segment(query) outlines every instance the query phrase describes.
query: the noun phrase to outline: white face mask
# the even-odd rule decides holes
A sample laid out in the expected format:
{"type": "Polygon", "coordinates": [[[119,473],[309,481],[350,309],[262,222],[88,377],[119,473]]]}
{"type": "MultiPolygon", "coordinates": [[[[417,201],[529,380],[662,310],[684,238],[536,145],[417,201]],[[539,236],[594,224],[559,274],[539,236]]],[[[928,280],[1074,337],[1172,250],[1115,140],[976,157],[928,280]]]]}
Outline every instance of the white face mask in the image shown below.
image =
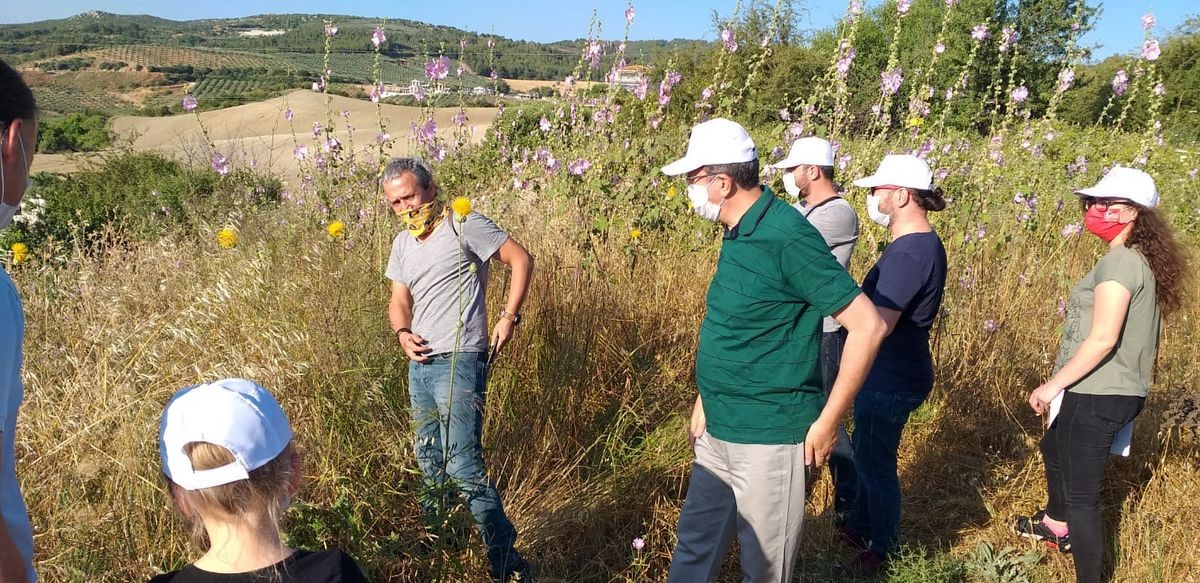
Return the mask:
{"type": "MultiPolygon", "coordinates": [[[[6,194],[4,184],[3,165],[0,163],[0,229],[5,229],[10,225],[13,219],[20,211],[19,202],[16,206],[5,202],[6,194]]],[[[20,145],[23,159],[28,169],[28,162],[23,144],[23,140],[18,132],[17,134],[20,145]]],[[[27,175],[26,184],[22,196],[31,189],[32,185],[31,177],[27,175]]]]}
{"type": "Polygon", "coordinates": [[[709,200],[708,191],[708,187],[711,182],[711,178],[708,184],[693,184],[688,186],[687,190],[687,194],[692,206],[693,211],[701,217],[710,221],[715,222],[719,221],[719,213],[724,201],[720,204],[714,204],[709,200]]]}
{"type": "Polygon", "coordinates": [[[889,227],[891,219],[889,215],[881,212],[879,208],[881,198],[877,195],[871,194],[867,196],[867,206],[868,214],[872,221],[884,227],[889,227]]]}
{"type": "Polygon", "coordinates": [[[794,198],[799,199],[801,196],[801,190],[796,183],[796,176],[794,172],[784,174],[782,180],[785,191],[794,198]]]}

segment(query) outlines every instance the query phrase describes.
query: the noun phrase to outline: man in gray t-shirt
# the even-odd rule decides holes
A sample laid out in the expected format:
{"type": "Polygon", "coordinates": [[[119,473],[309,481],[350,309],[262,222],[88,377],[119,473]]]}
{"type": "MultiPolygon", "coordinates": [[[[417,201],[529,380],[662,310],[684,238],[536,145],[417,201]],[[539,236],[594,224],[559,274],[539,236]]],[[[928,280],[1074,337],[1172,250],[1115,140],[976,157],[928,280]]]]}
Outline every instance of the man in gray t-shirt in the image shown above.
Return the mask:
{"type": "Polygon", "coordinates": [[[438,190],[429,168],[417,158],[391,159],[381,179],[387,203],[407,227],[394,240],[386,272],[393,285],[387,313],[397,341],[409,358],[409,387],[417,459],[428,487],[422,501],[426,512],[435,512],[445,501],[447,487],[456,489],[475,519],[487,550],[491,581],[529,580],[529,567],[514,547],[517,533],[503,511],[498,492],[486,475],[479,439],[482,432],[484,395],[489,364],[513,336],[533,270],[533,257],[489,219],[481,214],[448,208],[437,196],[438,190]],[[505,306],[488,337],[486,305],[488,263],[494,257],[512,269],[505,306]]]}
{"type": "MultiPolygon", "coordinates": [[[[839,196],[834,181],[833,151],[830,142],[818,137],[805,137],[794,142],[787,157],[772,166],[783,171],[782,180],[786,191],[798,200],[793,206],[819,231],[832,253],[844,269],[848,266],[859,232],[857,214],[850,204],[839,196]]],[[[839,427],[839,437],[829,461],[835,491],[834,502],[835,521],[840,526],[853,506],[857,479],[849,437],[844,428],[839,427]]],[[[827,398],[838,375],[846,333],[832,316],[823,319],[821,365],[824,392],[827,398]]]]}

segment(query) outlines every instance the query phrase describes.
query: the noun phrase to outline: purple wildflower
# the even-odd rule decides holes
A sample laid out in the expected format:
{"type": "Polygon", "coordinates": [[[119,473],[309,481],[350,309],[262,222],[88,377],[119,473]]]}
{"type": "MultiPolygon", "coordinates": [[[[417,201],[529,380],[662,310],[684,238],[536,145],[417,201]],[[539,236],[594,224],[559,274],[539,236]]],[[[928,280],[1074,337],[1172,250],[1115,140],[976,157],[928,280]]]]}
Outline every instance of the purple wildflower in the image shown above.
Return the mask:
{"type": "Polygon", "coordinates": [[[465,113],[460,111],[452,117],[452,122],[457,126],[462,127],[467,123],[468,119],[465,113]]]}
{"type": "Polygon", "coordinates": [[[1157,96],[1161,96],[1165,95],[1166,91],[1164,84],[1159,82],[1155,84],[1152,90],[1153,94],[1157,96]]]}
{"type": "Polygon", "coordinates": [[[987,319],[983,324],[984,331],[989,334],[994,333],[999,328],[999,324],[996,320],[992,319],[987,319]]]}
{"type": "Polygon", "coordinates": [[[296,159],[302,161],[306,159],[308,154],[308,147],[301,145],[297,145],[294,149],[294,155],[296,159]]]}
{"type": "Polygon", "coordinates": [[[381,132],[377,132],[375,139],[376,144],[383,144],[391,140],[391,137],[389,133],[381,132]]]}
{"type": "Polygon", "coordinates": [[[1149,31],[1155,27],[1156,21],[1156,17],[1151,13],[1147,13],[1141,18],[1144,30],[1149,31]]]}
{"type": "Polygon", "coordinates": [[[586,51],[586,58],[590,63],[592,69],[599,69],[602,53],[602,46],[598,39],[594,39],[589,41],[586,51]]]}
{"type": "Polygon", "coordinates": [[[285,111],[283,115],[286,121],[292,122],[294,118],[294,113],[289,106],[285,111]]]}
{"type": "Polygon", "coordinates": [[[444,55],[432,60],[425,65],[425,76],[430,80],[440,80],[445,78],[449,72],[449,61],[444,55]]]}
{"type": "Polygon", "coordinates": [[[326,37],[331,37],[336,36],[338,32],[338,28],[330,23],[326,23],[324,28],[324,32],[326,37]]]}
{"type": "Polygon", "coordinates": [[[901,68],[893,69],[881,72],[881,90],[884,96],[891,96],[897,93],[902,83],[903,78],[901,68]]]}
{"type": "Polygon", "coordinates": [[[1123,68],[1117,72],[1112,81],[1112,89],[1117,96],[1123,96],[1128,88],[1128,83],[1129,79],[1127,73],[1123,68]]]}
{"type": "Polygon", "coordinates": [[[380,101],[383,90],[382,84],[371,87],[369,93],[370,102],[377,103],[380,101]]]}
{"type": "Polygon", "coordinates": [[[184,111],[190,111],[194,110],[198,106],[198,102],[196,98],[191,95],[185,95],[182,100],[182,106],[184,111]]]}
{"type": "Polygon", "coordinates": [[[1028,89],[1022,85],[1015,88],[1011,91],[1011,97],[1014,102],[1019,104],[1023,102],[1027,99],[1028,95],[1028,89]]]}
{"type": "Polygon", "coordinates": [[[1063,68],[1058,75],[1058,83],[1057,88],[1058,92],[1065,92],[1072,84],[1075,78],[1075,73],[1072,68],[1063,68]]]}
{"type": "Polygon", "coordinates": [[[940,54],[944,53],[946,48],[943,42],[937,42],[934,48],[935,53],[940,54]]]}
{"type": "Polygon", "coordinates": [[[374,31],[372,35],[372,43],[375,48],[378,49],[383,45],[387,38],[384,30],[381,26],[377,26],[374,31]]]}
{"type": "Polygon", "coordinates": [[[731,53],[736,52],[738,48],[738,45],[735,33],[730,29],[727,28],[722,30],[721,35],[722,44],[725,50],[731,53]]]}
{"type": "Polygon", "coordinates": [[[649,83],[649,78],[644,76],[640,78],[638,83],[635,87],[633,93],[640,100],[644,100],[648,91],[649,83]]]}
{"type": "Polygon", "coordinates": [[[850,47],[837,61],[835,65],[839,78],[844,79],[847,75],[852,66],[854,60],[856,56],[856,50],[854,47],[850,47]]]}
{"type": "Polygon", "coordinates": [[[911,0],[899,0],[897,3],[897,13],[901,15],[905,15],[908,13],[911,6],[911,0]]]}
{"type": "Polygon", "coordinates": [[[633,539],[632,544],[633,549],[637,551],[643,550],[645,546],[645,542],[643,538],[639,537],[633,539]]]}
{"type": "Polygon", "coordinates": [[[430,141],[434,139],[436,135],[437,125],[433,119],[429,119],[421,128],[419,132],[419,136],[422,141],[430,141]]]}
{"type": "Polygon", "coordinates": [[[552,124],[549,119],[544,116],[543,115],[539,121],[539,126],[542,132],[549,132],[552,128],[552,124]]]}
{"type": "Polygon", "coordinates": [[[852,0],[849,7],[849,14],[856,16],[863,14],[864,10],[863,2],[860,0],[852,0]]]}
{"type": "Polygon", "coordinates": [[[578,176],[582,176],[592,165],[589,160],[580,158],[572,162],[568,165],[568,171],[571,175],[578,176]]]}
{"type": "Polygon", "coordinates": [[[1082,226],[1078,223],[1073,223],[1065,226],[1062,231],[1062,235],[1064,238],[1073,236],[1079,234],[1082,230],[1082,226]]]}
{"type": "Polygon", "coordinates": [[[972,28],[971,38],[978,42],[981,42],[987,39],[990,35],[986,24],[979,24],[972,28]]]}
{"type": "Polygon", "coordinates": [[[1141,55],[1144,60],[1151,61],[1157,60],[1161,53],[1161,49],[1158,41],[1154,39],[1146,40],[1143,46],[1141,55]]]}
{"type": "Polygon", "coordinates": [[[635,18],[636,12],[631,3],[627,8],[624,14],[627,22],[627,24],[631,24],[635,18]]]}
{"type": "Polygon", "coordinates": [[[212,157],[211,166],[216,173],[222,176],[227,175],[230,171],[230,167],[226,156],[220,153],[214,153],[212,157]]]}
{"type": "Polygon", "coordinates": [[[998,48],[1000,52],[1007,52],[1010,47],[1019,39],[1020,35],[1015,29],[1010,26],[1005,26],[1001,32],[1001,42],[998,48]]]}
{"type": "Polygon", "coordinates": [[[1059,299],[1057,303],[1057,311],[1060,316],[1065,316],[1067,309],[1067,303],[1065,300],[1059,299]]]}

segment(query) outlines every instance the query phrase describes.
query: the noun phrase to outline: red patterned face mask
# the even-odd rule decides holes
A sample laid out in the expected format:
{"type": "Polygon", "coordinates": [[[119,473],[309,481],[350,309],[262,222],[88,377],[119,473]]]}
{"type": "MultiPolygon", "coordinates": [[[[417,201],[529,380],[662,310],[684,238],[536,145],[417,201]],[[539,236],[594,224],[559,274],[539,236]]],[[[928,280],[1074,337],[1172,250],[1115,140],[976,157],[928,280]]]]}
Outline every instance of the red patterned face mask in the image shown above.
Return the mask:
{"type": "Polygon", "coordinates": [[[1094,234],[1106,242],[1110,242],[1124,230],[1128,223],[1119,222],[1120,211],[1113,209],[1102,210],[1097,206],[1090,206],[1084,216],[1084,224],[1088,231],[1094,234]]]}

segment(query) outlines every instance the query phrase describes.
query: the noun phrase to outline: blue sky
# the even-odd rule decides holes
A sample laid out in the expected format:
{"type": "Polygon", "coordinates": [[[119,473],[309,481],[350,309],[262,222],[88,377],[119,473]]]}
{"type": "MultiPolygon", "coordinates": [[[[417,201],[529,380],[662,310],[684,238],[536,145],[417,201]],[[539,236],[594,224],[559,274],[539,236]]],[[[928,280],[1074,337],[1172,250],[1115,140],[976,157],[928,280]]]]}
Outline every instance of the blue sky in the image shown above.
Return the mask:
{"type": "MultiPolygon", "coordinates": [[[[459,0],[447,3],[385,0],[326,1],[208,0],[197,2],[154,2],[147,0],[55,0],[51,2],[20,2],[12,0],[0,15],[0,23],[25,22],[65,17],[91,9],[123,14],[147,14],[177,20],[233,17],[275,12],[348,14],[417,20],[479,32],[494,32],[506,37],[539,41],[552,41],[586,36],[593,7],[604,25],[604,38],[618,38],[623,30],[625,2],[617,0],[531,0],[520,2],[497,0],[459,0]]],[[[1158,19],[1157,33],[1162,37],[1190,16],[1200,14],[1200,3],[1195,0],[1155,0],[1147,1],[1107,0],[1097,25],[1084,42],[1099,46],[1094,55],[1100,58],[1115,53],[1131,53],[1140,47],[1142,40],[1140,16],[1152,11],[1158,19]]],[[[727,15],[733,8],[734,0],[635,0],[636,17],[630,38],[714,38],[710,25],[713,10],[727,15]]],[[[810,0],[804,24],[813,29],[829,26],[844,12],[845,1],[810,0]]],[[[870,7],[879,4],[881,0],[867,0],[870,7]]]]}

